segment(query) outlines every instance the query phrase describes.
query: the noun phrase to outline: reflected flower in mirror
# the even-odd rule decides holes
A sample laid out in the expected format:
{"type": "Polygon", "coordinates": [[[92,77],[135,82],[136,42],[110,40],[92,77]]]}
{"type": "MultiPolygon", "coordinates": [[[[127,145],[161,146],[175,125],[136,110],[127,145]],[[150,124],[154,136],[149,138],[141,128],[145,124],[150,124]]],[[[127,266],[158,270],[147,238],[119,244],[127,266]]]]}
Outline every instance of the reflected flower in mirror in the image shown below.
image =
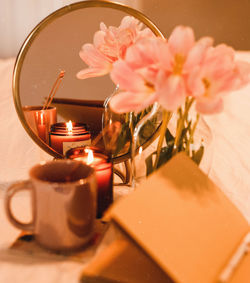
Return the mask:
{"type": "Polygon", "coordinates": [[[148,37],[154,37],[154,35],[149,28],[142,28],[143,24],[133,17],[129,16],[125,16],[122,20],[119,27],[110,26],[108,27],[103,23],[100,24],[100,30],[95,33],[93,40],[93,44],[87,43],[83,45],[81,50],[79,54],[81,58],[89,67],[78,72],[77,77],[81,79],[92,77],[102,76],[109,73],[112,69],[113,63],[119,59],[123,59],[126,53],[127,48],[135,43],[138,39],[148,37]]]}

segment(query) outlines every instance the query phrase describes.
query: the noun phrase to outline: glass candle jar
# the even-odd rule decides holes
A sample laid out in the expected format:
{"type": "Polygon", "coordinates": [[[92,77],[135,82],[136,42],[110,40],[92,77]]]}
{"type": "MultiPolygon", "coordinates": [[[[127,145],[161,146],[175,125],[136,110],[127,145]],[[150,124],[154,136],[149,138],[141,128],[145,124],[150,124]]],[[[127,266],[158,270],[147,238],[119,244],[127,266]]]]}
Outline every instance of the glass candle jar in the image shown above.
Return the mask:
{"type": "Polygon", "coordinates": [[[91,146],[87,146],[83,147],[79,147],[70,149],[66,154],[66,158],[77,160],[81,161],[91,166],[95,169],[98,187],[97,192],[97,218],[102,218],[103,214],[113,201],[113,165],[110,156],[103,150],[97,147],[91,146]]]}
{"type": "Polygon", "coordinates": [[[51,125],[57,122],[57,111],[55,107],[50,107],[44,110],[43,111],[43,106],[24,106],[23,109],[24,115],[27,122],[30,127],[35,134],[39,136],[40,140],[41,138],[45,143],[49,144],[49,133],[51,125]]]}
{"type": "Polygon", "coordinates": [[[57,123],[52,125],[49,134],[49,145],[56,151],[64,155],[68,150],[72,148],[91,144],[91,135],[87,128],[86,124],[80,123],[72,123],[71,121],[67,123],[57,123]]]}

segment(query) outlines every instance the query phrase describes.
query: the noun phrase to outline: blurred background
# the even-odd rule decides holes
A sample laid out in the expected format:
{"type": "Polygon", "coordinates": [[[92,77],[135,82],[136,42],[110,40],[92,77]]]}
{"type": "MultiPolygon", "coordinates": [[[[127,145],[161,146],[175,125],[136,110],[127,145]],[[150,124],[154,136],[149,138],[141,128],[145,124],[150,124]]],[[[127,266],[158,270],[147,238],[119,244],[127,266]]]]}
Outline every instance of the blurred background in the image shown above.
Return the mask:
{"type": "MultiPolygon", "coordinates": [[[[159,28],[167,37],[175,26],[181,24],[190,26],[194,29],[197,38],[207,35],[215,38],[216,44],[223,42],[234,47],[236,50],[250,50],[250,0],[160,0],[119,0],[118,2],[128,5],[145,13],[159,28]]],[[[23,42],[31,30],[45,17],[54,11],[64,6],[79,1],[65,0],[0,0],[0,58],[15,57],[23,42]]]]}

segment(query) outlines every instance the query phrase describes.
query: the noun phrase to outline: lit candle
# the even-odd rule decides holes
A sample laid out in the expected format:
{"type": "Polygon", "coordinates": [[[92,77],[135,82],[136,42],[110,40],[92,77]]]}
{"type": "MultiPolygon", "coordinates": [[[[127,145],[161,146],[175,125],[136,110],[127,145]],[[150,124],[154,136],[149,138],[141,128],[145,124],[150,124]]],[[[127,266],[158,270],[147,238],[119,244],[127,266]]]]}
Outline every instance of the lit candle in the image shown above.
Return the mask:
{"type": "Polygon", "coordinates": [[[37,112],[38,114],[38,121],[37,125],[38,135],[45,143],[46,141],[47,132],[46,130],[45,115],[42,109],[41,112],[37,112]]]}
{"type": "Polygon", "coordinates": [[[50,126],[55,123],[57,122],[57,112],[55,107],[50,107],[45,110],[42,110],[42,106],[23,106],[23,111],[26,121],[34,133],[41,139],[46,143],[49,144],[49,134],[50,126]]]}
{"type": "Polygon", "coordinates": [[[51,126],[51,130],[49,134],[49,138],[50,146],[56,151],[64,155],[68,150],[72,148],[81,146],[88,145],[91,143],[91,137],[90,132],[86,129],[86,125],[85,124],[77,123],[73,123],[70,121],[67,123],[57,123],[51,126]]]}
{"type": "Polygon", "coordinates": [[[81,161],[91,166],[95,169],[98,187],[97,196],[97,216],[98,218],[102,217],[103,213],[109,206],[113,201],[113,168],[112,163],[110,159],[106,153],[100,149],[95,147],[79,147],[77,148],[73,148],[66,153],[66,157],[72,159],[81,161]]]}

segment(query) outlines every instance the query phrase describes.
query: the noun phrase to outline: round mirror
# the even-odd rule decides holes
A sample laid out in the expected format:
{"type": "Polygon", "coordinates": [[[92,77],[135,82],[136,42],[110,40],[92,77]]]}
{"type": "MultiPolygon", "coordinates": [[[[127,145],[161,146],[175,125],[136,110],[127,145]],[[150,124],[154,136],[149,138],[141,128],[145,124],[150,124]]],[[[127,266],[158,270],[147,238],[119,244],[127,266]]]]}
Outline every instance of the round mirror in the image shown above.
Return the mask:
{"type": "MultiPolygon", "coordinates": [[[[103,1],[84,1],[63,7],[50,15],[34,28],[25,41],[18,54],[14,70],[13,83],[14,100],[18,115],[25,129],[32,139],[45,151],[56,158],[64,158],[64,153],[51,144],[51,136],[49,132],[53,124],[57,123],[57,130],[63,132],[62,125],[71,120],[75,126],[78,136],[80,129],[79,124],[84,127],[86,142],[89,138],[85,131],[97,136],[102,127],[104,109],[103,104],[106,98],[114,92],[115,87],[108,75],[106,76],[81,80],[77,79],[76,74],[86,66],[79,56],[82,45],[86,43],[92,43],[94,33],[100,29],[100,23],[104,22],[106,26],[119,26],[123,18],[128,15],[132,16],[139,20],[145,28],[149,28],[157,36],[163,36],[157,27],[142,13],[129,7],[115,3],[103,1]]],[[[114,163],[129,159],[129,149],[119,151],[114,158],[114,163]]],[[[144,148],[156,137],[159,126],[159,122],[143,142],[144,148]]]]}

